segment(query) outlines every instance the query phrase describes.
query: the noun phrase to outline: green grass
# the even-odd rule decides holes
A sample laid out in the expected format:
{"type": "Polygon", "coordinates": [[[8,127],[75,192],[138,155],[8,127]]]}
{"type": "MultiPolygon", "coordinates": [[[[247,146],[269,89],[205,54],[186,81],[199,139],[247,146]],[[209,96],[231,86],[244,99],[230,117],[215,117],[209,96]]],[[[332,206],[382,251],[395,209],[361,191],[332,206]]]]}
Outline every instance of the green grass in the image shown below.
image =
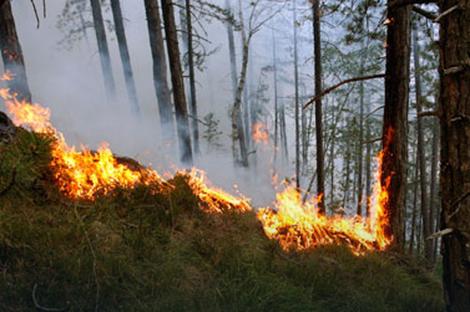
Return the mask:
{"type": "Polygon", "coordinates": [[[49,143],[46,138],[21,130],[11,144],[0,145],[0,191],[7,189],[0,197],[0,311],[35,311],[32,296],[33,285],[37,284],[37,297],[42,306],[58,308],[69,305],[70,311],[93,311],[97,305],[99,311],[378,311],[443,311],[443,306],[440,282],[434,276],[422,270],[412,260],[386,253],[374,253],[357,258],[344,248],[331,246],[300,254],[283,252],[275,242],[267,239],[253,214],[226,213],[221,215],[211,215],[203,213],[184,176],[178,176],[168,182],[175,187],[152,195],[143,187],[131,191],[121,190],[92,202],[71,202],[60,195],[52,182],[49,171],[49,143]]]}

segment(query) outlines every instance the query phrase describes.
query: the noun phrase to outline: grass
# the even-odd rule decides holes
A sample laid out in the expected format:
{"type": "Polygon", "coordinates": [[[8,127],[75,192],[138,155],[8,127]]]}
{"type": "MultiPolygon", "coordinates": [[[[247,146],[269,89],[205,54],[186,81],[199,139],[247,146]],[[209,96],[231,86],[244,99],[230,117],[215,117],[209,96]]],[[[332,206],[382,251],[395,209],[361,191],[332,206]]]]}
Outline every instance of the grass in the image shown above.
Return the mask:
{"type": "Polygon", "coordinates": [[[184,176],[177,176],[168,182],[175,187],[151,195],[143,186],[134,190],[118,190],[112,194],[92,202],[72,202],[61,196],[52,181],[49,169],[49,141],[45,138],[20,129],[11,143],[0,143],[0,247],[0,311],[35,311],[32,296],[33,286],[37,285],[36,297],[41,305],[54,308],[67,307],[72,311],[338,311],[443,311],[443,306],[440,282],[412,260],[388,253],[374,253],[358,258],[344,248],[332,246],[303,253],[284,253],[276,243],[266,238],[253,213],[239,214],[234,212],[217,215],[203,213],[184,176]]]}

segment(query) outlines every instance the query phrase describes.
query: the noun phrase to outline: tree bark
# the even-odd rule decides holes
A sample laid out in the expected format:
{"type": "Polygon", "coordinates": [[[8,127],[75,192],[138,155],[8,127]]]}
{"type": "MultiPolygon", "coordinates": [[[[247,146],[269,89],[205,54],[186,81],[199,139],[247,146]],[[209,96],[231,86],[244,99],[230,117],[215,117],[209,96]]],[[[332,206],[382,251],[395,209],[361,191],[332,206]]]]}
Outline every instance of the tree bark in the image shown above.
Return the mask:
{"type": "MultiPolygon", "coordinates": [[[[321,98],[318,98],[315,102],[315,113],[316,135],[316,154],[317,176],[317,195],[321,196],[318,203],[319,213],[326,213],[324,201],[325,194],[324,181],[324,154],[323,150],[322,103],[321,98]]],[[[315,95],[321,94],[322,90],[322,75],[321,52],[321,41],[320,34],[321,36],[320,21],[320,0],[315,0],[312,5],[313,19],[314,45],[315,83],[315,95]]]]}
{"type": "Polygon", "coordinates": [[[411,229],[409,245],[409,255],[413,254],[414,242],[416,230],[417,208],[418,192],[418,188],[419,162],[419,158],[417,153],[416,152],[415,170],[414,174],[413,205],[411,225],[411,229]]]}
{"type": "MultiPolygon", "coordinates": [[[[362,212],[363,200],[363,150],[364,130],[364,83],[365,82],[361,81],[359,87],[360,108],[359,117],[359,138],[357,148],[358,146],[357,153],[358,170],[357,193],[358,198],[357,205],[357,209],[356,214],[362,217],[363,211],[362,212]]],[[[364,73],[364,64],[365,60],[363,56],[361,59],[360,72],[361,77],[364,73]]]]}
{"type": "Polygon", "coordinates": [[[120,0],[111,0],[111,5],[116,34],[118,43],[121,60],[124,74],[125,82],[130,103],[131,103],[133,112],[138,114],[140,110],[135,82],[130,58],[128,46],[123,19],[121,7],[120,0]]]}
{"type": "Polygon", "coordinates": [[[105,89],[106,94],[108,101],[113,102],[116,98],[116,89],[114,77],[112,69],[111,61],[110,56],[105,27],[103,19],[100,0],[90,0],[92,10],[94,27],[97,41],[98,48],[102,70],[104,79],[105,89]]]}
{"type": "Polygon", "coordinates": [[[150,41],[151,52],[153,60],[153,78],[154,86],[158,102],[158,106],[160,119],[161,128],[164,139],[170,139],[174,137],[174,119],[171,104],[171,99],[167,77],[167,64],[165,52],[159,5],[157,0],[145,0],[145,5],[148,29],[150,41]]]}
{"type": "MultiPolygon", "coordinates": [[[[245,87],[248,67],[249,55],[249,47],[251,38],[251,34],[246,35],[246,31],[244,28],[243,16],[242,12],[241,1],[239,1],[240,9],[240,17],[242,40],[242,63],[241,70],[237,85],[234,104],[232,110],[232,141],[233,147],[235,147],[237,142],[238,142],[240,150],[240,157],[239,161],[242,166],[248,167],[248,155],[246,143],[245,130],[243,125],[243,121],[241,108],[243,92],[245,87]]],[[[237,154],[233,154],[234,160],[238,160],[237,154]]]]}
{"type": "Polygon", "coordinates": [[[470,47],[470,0],[439,1],[440,12],[444,12],[455,5],[459,5],[459,10],[455,10],[440,20],[440,69],[441,149],[441,181],[440,185],[442,200],[441,229],[453,229],[452,233],[442,237],[445,299],[447,304],[447,310],[453,312],[470,311],[470,195],[470,122],[470,69],[469,65],[470,47]]]}
{"type": "Polygon", "coordinates": [[[192,117],[192,134],[195,154],[200,154],[199,137],[198,113],[197,106],[197,96],[196,91],[195,70],[194,58],[193,43],[193,38],[191,4],[190,0],[185,0],[186,17],[188,52],[189,80],[190,84],[190,109],[192,117]]]}
{"type": "Polygon", "coordinates": [[[0,7],[0,46],[5,72],[9,72],[13,75],[13,79],[7,82],[10,90],[17,95],[18,100],[28,102],[26,103],[31,103],[31,94],[26,74],[24,59],[20,43],[18,37],[10,1],[4,1],[0,7]]]}
{"type": "Polygon", "coordinates": [[[171,0],[161,0],[162,9],[165,28],[166,39],[168,56],[169,56],[170,68],[173,91],[173,95],[176,117],[177,130],[180,150],[180,158],[183,163],[190,165],[193,163],[191,143],[186,99],[185,95],[182,68],[180,60],[180,56],[174,12],[173,4],[171,0]]]}
{"type": "Polygon", "coordinates": [[[294,94],[295,120],[295,180],[297,189],[300,189],[300,126],[300,105],[299,101],[298,70],[298,61],[297,38],[297,12],[296,0],[293,0],[293,13],[294,49],[294,80],[295,96],[294,94]]]}
{"type": "Polygon", "coordinates": [[[384,152],[381,179],[382,185],[386,186],[389,178],[388,190],[389,200],[385,207],[389,222],[385,230],[387,236],[393,237],[392,247],[399,251],[403,251],[404,241],[403,233],[404,211],[406,199],[406,177],[407,111],[409,96],[410,29],[410,17],[411,7],[407,6],[396,8],[390,8],[390,0],[387,12],[387,21],[386,66],[384,118],[383,125],[383,148],[384,152]]]}
{"type": "MultiPolygon", "coordinates": [[[[421,196],[421,210],[423,221],[423,225],[424,249],[425,259],[429,260],[428,264],[431,263],[433,253],[432,250],[433,242],[427,238],[432,234],[432,217],[429,210],[428,201],[426,165],[426,161],[424,147],[424,131],[422,122],[422,118],[417,117],[417,148],[419,169],[421,196]]],[[[416,111],[418,117],[422,111],[421,73],[420,72],[421,68],[420,63],[418,37],[417,30],[414,28],[412,39],[413,37],[413,48],[414,70],[415,83],[416,111]]]]}

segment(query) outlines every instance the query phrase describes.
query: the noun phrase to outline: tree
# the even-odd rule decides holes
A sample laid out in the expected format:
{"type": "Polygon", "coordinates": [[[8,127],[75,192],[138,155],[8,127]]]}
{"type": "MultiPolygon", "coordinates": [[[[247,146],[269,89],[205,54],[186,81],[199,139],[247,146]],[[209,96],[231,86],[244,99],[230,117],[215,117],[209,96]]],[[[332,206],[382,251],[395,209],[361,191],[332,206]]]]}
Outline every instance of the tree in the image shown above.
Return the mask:
{"type": "Polygon", "coordinates": [[[10,1],[4,1],[0,5],[0,47],[5,71],[10,72],[15,78],[7,82],[11,91],[17,94],[18,100],[23,100],[29,103],[31,102],[31,94],[26,74],[24,59],[20,43],[18,37],[10,1]]]}
{"type": "Polygon", "coordinates": [[[422,111],[422,94],[420,57],[419,53],[418,33],[417,29],[414,29],[412,39],[414,66],[414,70],[416,103],[417,123],[417,148],[419,172],[419,176],[421,195],[421,209],[423,221],[422,222],[423,225],[424,249],[425,258],[429,261],[431,261],[433,257],[433,242],[427,238],[432,234],[432,220],[429,209],[428,200],[426,169],[426,161],[424,147],[424,132],[422,120],[419,116],[422,111]]]}
{"type": "Polygon", "coordinates": [[[123,70],[124,74],[125,82],[129,99],[132,106],[132,110],[136,113],[140,112],[139,111],[139,106],[136,87],[132,68],[130,58],[126,35],[124,25],[122,13],[120,4],[120,0],[111,0],[111,5],[113,16],[115,28],[123,70]]]}
{"type": "Polygon", "coordinates": [[[470,1],[449,0],[439,2],[440,16],[440,71],[441,149],[441,189],[442,201],[441,228],[451,233],[442,237],[445,299],[447,304],[447,311],[470,311],[470,147],[470,69],[469,65],[470,45],[470,1]]]}
{"type": "Polygon", "coordinates": [[[171,99],[167,77],[167,63],[166,59],[160,14],[160,10],[158,0],[145,0],[145,5],[148,29],[149,34],[151,51],[153,62],[153,78],[154,86],[158,102],[160,121],[162,131],[164,139],[170,139],[174,137],[174,119],[171,104],[171,99]]]}
{"type": "Polygon", "coordinates": [[[192,155],[191,140],[189,126],[187,107],[185,92],[183,78],[182,66],[181,65],[176,26],[174,14],[173,4],[171,0],[161,0],[162,9],[165,28],[166,39],[168,56],[169,56],[170,68],[173,91],[173,97],[176,115],[176,120],[180,151],[180,157],[182,162],[186,164],[192,165],[193,160],[192,155]]]}
{"type": "Polygon", "coordinates": [[[104,23],[102,13],[100,0],[90,0],[92,10],[94,27],[96,36],[101,65],[103,73],[105,88],[106,93],[108,101],[114,101],[116,96],[116,90],[109,51],[104,23]]]}
{"type": "Polygon", "coordinates": [[[393,237],[393,247],[401,251],[404,243],[403,230],[406,180],[407,126],[407,114],[409,94],[410,31],[410,17],[411,9],[410,5],[400,6],[392,5],[395,1],[389,0],[387,10],[386,68],[385,83],[385,99],[383,123],[383,149],[384,153],[382,165],[381,181],[383,186],[387,186],[389,199],[385,208],[387,212],[389,221],[386,230],[386,234],[393,237]]]}
{"type": "Polygon", "coordinates": [[[300,137],[300,113],[299,90],[299,84],[298,61],[297,31],[298,26],[297,21],[297,1],[295,0],[293,2],[293,23],[294,39],[293,37],[294,45],[294,85],[295,93],[294,100],[295,114],[294,118],[295,124],[295,176],[296,188],[300,189],[300,137]]]}
{"type": "Polygon", "coordinates": [[[190,0],[185,0],[186,30],[187,35],[188,51],[189,83],[190,81],[190,107],[192,123],[192,129],[194,148],[195,153],[200,154],[199,139],[198,117],[197,106],[196,89],[194,57],[193,40],[192,19],[191,4],[190,0]]]}
{"type": "MultiPolygon", "coordinates": [[[[317,195],[321,198],[318,203],[319,210],[321,213],[325,213],[325,207],[324,200],[325,196],[324,177],[324,162],[323,139],[323,129],[322,125],[323,121],[322,112],[322,102],[320,97],[318,97],[315,102],[316,148],[317,195]]],[[[320,0],[313,0],[312,5],[313,21],[314,43],[315,88],[315,94],[318,95],[322,93],[322,73],[321,52],[321,48],[320,9],[320,0]]]]}

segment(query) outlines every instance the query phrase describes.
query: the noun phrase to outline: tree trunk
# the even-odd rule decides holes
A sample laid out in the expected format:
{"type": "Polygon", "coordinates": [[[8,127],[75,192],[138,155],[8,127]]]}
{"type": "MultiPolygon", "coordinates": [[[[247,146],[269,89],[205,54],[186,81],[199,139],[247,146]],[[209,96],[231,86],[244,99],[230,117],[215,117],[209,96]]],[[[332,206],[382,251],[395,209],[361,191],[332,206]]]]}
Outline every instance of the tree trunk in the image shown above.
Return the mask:
{"type": "Polygon", "coordinates": [[[193,138],[194,150],[196,154],[200,154],[199,139],[198,113],[197,108],[196,82],[195,79],[195,68],[194,59],[193,42],[191,4],[190,0],[185,0],[186,16],[187,35],[188,49],[188,61],[189,71],[190,93],[190,109],[192,117],[192,130],[193,138]]]}
{"type": "Polygon", "coordinates": [[[146,15],[150,40],[151,52],[153,60],[153,78],[154,86],[158,102],[160,121],[163,137],[168,140],[174,138],[174,119],[171,104],[171,99],[167,77],[167,64],[164,46],[164,42],[158,0],[145,0],[146,15]]]}
{"type": "MultiPolygon", "coordinates": [[[[431,171],[430,207],[429,205],[430,211],[433,211],[434,218],[433,223],[433,231],[436,232],[439,230],[439,224],[440,208],[438,197],[439,197],[438,190],[438,176],[439,150],[439,127],[438,120],[434,119],[432,121],[432,130],[433,134],[432,143],[431,171]]],[[[437,256],[437,251],[439,243],[439,239],[435,239],[433,243],[433,255],[432,262],[435,264],[437,256]]],[[[436,97],[436,101],[435,110],[438,111],[438,97],[436,97]]]]}
{"type": "Polygon", "coordinates": [[[189,126],[187,108],[181,64],[174,13],[173,5],[171,0],[161,0],[162,9],[165,28],[166,39],[168,56],[169,56],[174,101],[176,116],[177,130],[179,141],[181,161],[186,164],[191,165],[193,161],[192,156],[191,140],[189,126]]]}
{"type": "Polygon", "coordinates": [[[389,179],[388,190],[389,200],[385,207],[389,221],[385,231],[388,236],[393,237],[392,247],[399,251],[403,250],[404,239],[403,233],[404,210],[406,199],[406,178],[407,110],[409,95],[409,69],[410,47],[410,18],[411,6],[406,6],[394,8],[389,5],[394,1],[389,1],[387,16],[386,68],[385,87],[385,99],[383,129],[383,149],[384,153],[382,166],[381,181],[383,186],[386,186],[389,179]]]}
{"type": "Polygon", "coordinates": [[[111,5],[119,49],[121,60],[123,67],[124,76],[130,103],[131,103],[133,112],[138,113],[140,112],[139,106],[136,87],[133,73],[125,31],[122,13],[120,4],[120,0],[111,0],[111,5]]]}
{"type": "Polygon", "coordinates": [[[413,254],[414,242],[415,235],[416,231],[417,207],[418,193],[418,186],[419,164],[419,158],[417,153],[416,152],[415,170],[414,174],[413,195],[413,205],[412,212],[411,229],[409,245],[409,254],[413,254]]]}
{"type": "MultiPolygon", "coordinates": [[[[248,167],[248,156],[246,142],[245,131],[243,123],[241,108],[242,97],[246,82],[247,73],[249,57],[249,46],[251,38],[251,34],[247,35],[244,28],[242,9],[241,5],[241,1],[239,1],[240,9],[240,18],[242,38],[243,47],[242,48],[242,64],[240,76],[237,85],[234,104],[232,110],[232,143],[235,147],[238,140],[240,151],[240,164],[245,167],[248,167]]],[[[236,153],[233,156],[235,160],[239,160],[236,153]]]]}
{"type": "Polygon", "coordinates": [[[112,68],[108,45],[107,40],[105,27],[103,19],[100,0],[90,0],[92,10],[94,27],[96,36],[101,65],[103,73],[106,94],[108,101],[113,102],[116,98],[116,88],[112,68]]]}
{"type": "MultiPolygon", "coordinates": [[[[424,248],[425,259],[431,262],[433,253],[432,250],[433,242],[427,238],[432,234],[432,217],[429,210],[428,201],[426,170],[426,161],[424,147],[424,138],[422,118],[417,117],[417,150],[419,162],[419,168],[421,196],[421,210],[423,221],[423,226],[424,248]]],[[[414,28],[413,35],[413,45],[414,67],[415,84],[416,106],[416,111],[418,117],[422,111],[422,101],[420,68],[418,37],[417,30],[414,28]]]]}
{"type": "MultiPolygon", "coordinates": [[[[320,201],[319,199],[318,205],[320,213],[325,213],[324,196],[324,154],[323,149],[322,104],[321,99],[319,96],[315,102],[315,112],[316,134],[316,152],[317,174],[317,195],[322,197],[320,201]]],[[[314,50],[315,78],[315,95],[318,96],[322,91],[322,75],[321,52],[321,41],[320,34],[321,36],[320,21],[320,0],[315,0],[312,5],[313,13],[314,50]]]]}
{"type": "Polygon", "coordinates": [[[469,65],[470,45],[470,0],[439,1],[440,11],[443,12],[458,4],[459,9],[442,18],[440,25],[440,72],[441,84],[440,88],[441,130],[441,179],[440,184],[442,200],[441,229],[451,228],[453,232],[442,238],[444,250],[443,255],[444,283],[445,295],[448,311],[470,311],[470,147],[470,69],[469,65]]]}
{"type": "MultiPolygon", "coordinates": [[[[359,87],[360,106],[359,119],[359,136],[357,154],[358,170],[357,193],[357,197],[358,199],[357,204],[357,208],[356,215],[362,216],[363,212],[362,208],[363,204],[363,155],[364,127],[364,83],[365,82],[361,81],[359,87]]],[[[365,60],[362,56],[361,63],[360,72],[360,76],[364,76],[364,64],[365,60]]]]}
{"type": "Polygon", "coordinates": [[[294,78],[295,96],[294,100],[295,110],[295,168],[295,177],[296,187],[300,190],[300,105],[299,101],[298,70],[298,62],[297,39],[297,12],[296,0],[293,0],[293,23],[294,39],[294,78]]]}
{"type": "Polygon", "coordinates": [[[274,30],[272,32],[272,43],[273,55],[272,53],[273,61],[272,65],[273,67],[273,78],[274,100],[274,143],[273,160],[274,166],[276,166],[279,144],[279,106],[278,83],[277,63],[276,44],[276,40],[274,30]]]}
{"type": "Polygon", "coordinates": [[[27,79],[25,65],[21,46],[18,38],[10,1],[4,1],[0,8],[0,46],[5,72],[9,72],[13,75],[13,79],[7,82],[9,87],[12,92],[17,94],[18,100],[28,102],[26,103],[31,103],[31,93],[27,79]]]}

